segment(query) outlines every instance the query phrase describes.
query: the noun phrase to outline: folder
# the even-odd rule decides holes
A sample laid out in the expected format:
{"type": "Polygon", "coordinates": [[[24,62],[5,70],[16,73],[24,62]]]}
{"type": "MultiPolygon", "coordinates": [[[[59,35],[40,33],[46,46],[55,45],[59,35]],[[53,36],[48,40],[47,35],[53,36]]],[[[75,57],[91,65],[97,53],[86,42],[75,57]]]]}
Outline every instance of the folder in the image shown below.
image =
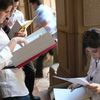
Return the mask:
{"type": "Polygon", "coordinates": [[[37,17],[36,15],[32,20],[28,20],[26,21],[22,24],[18,21],[15,22],[15,23],[8,34],[8,35],[10,39],[14,37],[15,33],[19,32],[21,29],[27,29],[30,24],[31,26],[31,24],[37,17]]]}
{"type": "Polygon", "coordinates": [[[19,68],[23,66],[32,60],[37,58],[41,55],[44,54],[50,50],[56,47],[56,43],[50,33],[46,33],[48,32],[43,28],[42,28],[38,30],[37,31],[32,33],[32,34],[27,37],[26,38],[26,39],[28,43],[27,45],[26,43],[26,45],[22,47],[19,45],[17,45],[13,53],[12,61],[13,61],[14,66],[20,67],[19,68]]]}

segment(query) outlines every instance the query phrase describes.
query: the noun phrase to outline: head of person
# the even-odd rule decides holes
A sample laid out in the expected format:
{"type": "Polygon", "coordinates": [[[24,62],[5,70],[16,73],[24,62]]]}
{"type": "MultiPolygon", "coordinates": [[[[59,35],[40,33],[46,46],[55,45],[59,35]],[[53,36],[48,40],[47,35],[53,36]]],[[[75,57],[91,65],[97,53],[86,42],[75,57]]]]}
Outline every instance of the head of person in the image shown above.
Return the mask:
{"type": "Polygon", "coordinates": [[[90,54],[90,56],[94,58],[95,59],[100,59],[100,29],[98,28],[93,28],[89,29],[89,30],[84,32],[83,37],[83,48],[86,52],[90,54]]]}
{"type": "Polygon", "coordinates": [[[7,15],[8,17],[12,8],[13,2],[13,0],[0,0],[0,24],[4,22],[3,21],[6,19],[7,15]]]}
{"type": "Polygon", "coordinates": [[[14,1],[13,5],[12,12],[16,10],[18,8],[19,4],[19,0],[12,0],[14,1]]]}
{"type": "Polygon", "coordinates": [[[34,10],[36,10],[37,9],[40,4],[41,6],[41,0],[29,0],[29,1],[31,4],[34,10]]]}

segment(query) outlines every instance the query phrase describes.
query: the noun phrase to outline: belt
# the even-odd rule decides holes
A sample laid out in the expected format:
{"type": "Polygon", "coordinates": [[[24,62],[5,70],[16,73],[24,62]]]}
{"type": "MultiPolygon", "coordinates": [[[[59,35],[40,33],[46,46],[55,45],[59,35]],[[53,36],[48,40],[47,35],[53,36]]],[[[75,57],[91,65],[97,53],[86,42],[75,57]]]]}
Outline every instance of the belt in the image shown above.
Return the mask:
{"type": "Polygon", "coordinates": [[[14,69],[18,67],[12,66],[6,66],[2,69],[14,69]]]}

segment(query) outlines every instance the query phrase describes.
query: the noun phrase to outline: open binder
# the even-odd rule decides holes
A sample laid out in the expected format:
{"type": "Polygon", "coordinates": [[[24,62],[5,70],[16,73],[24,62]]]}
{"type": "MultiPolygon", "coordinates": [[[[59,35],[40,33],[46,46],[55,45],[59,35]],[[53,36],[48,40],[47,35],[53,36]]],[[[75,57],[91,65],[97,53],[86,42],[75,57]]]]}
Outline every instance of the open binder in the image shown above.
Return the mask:
{"type": "Polygon", "coordinates": [[[70,82],[74,84],[79,84],[85,86],[89,84],[89,83],[86,79],[85,77],[72,78],[65,78],[57,76],[52,76],[55,78],[66,81],[70,82]]]}
{"type": "Polygon", "coordinates": [[[32,33],[32,34],[27,37],[26,38],[27,42],[28,40],[28,44],[22,47],[19,45],[17,45],[13,53],[12,61],[13,61],[14,66],[22,67],[23,66],[29,62],[30,61],[37,58],[38,57],[43,54],[56,47],[56,43],[51,35],[52,34],[47,33],[47,31],[43,28],[42,28],[38,30],[37,31],[32,33]]]}

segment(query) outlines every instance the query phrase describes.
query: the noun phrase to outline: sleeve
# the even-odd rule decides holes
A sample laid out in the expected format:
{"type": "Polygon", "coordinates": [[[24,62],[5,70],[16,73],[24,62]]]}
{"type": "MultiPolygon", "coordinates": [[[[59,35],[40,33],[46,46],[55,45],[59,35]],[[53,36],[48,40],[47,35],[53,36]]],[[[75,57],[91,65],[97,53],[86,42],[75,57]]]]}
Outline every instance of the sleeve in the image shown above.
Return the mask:
{"type": "Polygon", "coordinates": [[[0,53],[0,70],[4,68],[4,67],[8,65],[9,61],[12,57],[12,54],[8,46],[7,46],[1,50],[0,53]]]}

